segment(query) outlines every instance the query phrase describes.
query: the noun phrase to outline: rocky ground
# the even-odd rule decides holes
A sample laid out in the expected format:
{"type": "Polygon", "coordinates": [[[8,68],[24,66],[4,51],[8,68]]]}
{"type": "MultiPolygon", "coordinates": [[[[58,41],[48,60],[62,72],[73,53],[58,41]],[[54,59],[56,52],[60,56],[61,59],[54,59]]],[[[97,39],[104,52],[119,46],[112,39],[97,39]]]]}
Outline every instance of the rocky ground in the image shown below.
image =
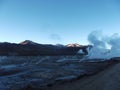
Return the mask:
{"type": "Polygon", "coordinates": [[[80,79],[76,80],[72,82],[68,82],[63,84],[57,84],[52,87],[49,87],[48,89],[48,87],[44,90],[120,90],[120,63],[119,63],[117,64],[116,64],[112,66],[111,66],[104,70],[94,75],[90,76],[86,76],[80,79]]]}
{"type": "MultiPolygon", "coordinates": [[[[98,61],[97,59],[97,62],[91,60],[92,62],[87,61],[83,62],[80,62],[81,56],[48,56],[30,57],[16,57],[12,56],[14,57],[1,57],[0,62],[0,90],[49,90],[78,90],[82,87],[78,87],[78,89],[72,89],[72,88],[70,89],[69,86],[71,87],[71,86],[75,87],[71,84],[73,84],[75,83],[69,83],[68,85],[68,82],[75,82],[79,79],[83,81],[79,81],[82,82],[85,80],[82,80],[86,75],[87,77],[95,74],[107,68],[112,65],[117,63],[118,62],[113,60],[107,61],[98,61]]],[[[85,83],[87,85],[87,81],[89,81],[88,84],[92,82],[92,80],[94,81],[98,78],[96,77],[97,78],[93,79],[90,81],[86,79],[85,78],[86,82],[80,85],[84,88],[86,87],[86,86],[84,87],[85,83]]],[[[74,85],[79,85],[79,83],[78,81],[77,81],[78,83],[74,85]]],[[[89,90],[87,89],[80,89],[83,90],[89,90]]],[[[92,90],[97,90],[95,89],[89,89],[92,90]]],[[[106,90],[105,88],[104,90],[106,90]]],[[[106,76],[107,78],[107,75],[106,76]]]]}

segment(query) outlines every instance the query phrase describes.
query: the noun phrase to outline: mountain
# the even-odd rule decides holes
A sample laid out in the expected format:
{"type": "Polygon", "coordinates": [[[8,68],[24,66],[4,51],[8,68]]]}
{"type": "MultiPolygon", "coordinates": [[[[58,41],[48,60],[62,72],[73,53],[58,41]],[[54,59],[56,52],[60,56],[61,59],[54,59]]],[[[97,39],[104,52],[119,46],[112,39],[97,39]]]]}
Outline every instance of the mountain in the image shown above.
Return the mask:
{"type": "Polygon", "coordinates": [[[59,44],[54,45],[61,48],[66,47],[64,46],[65,45],[59,44]]]}
{"type": "Polygon", "coordinates": [[[35,45],[39,43],[37,43],[29,40],[25,40],[25,41],[19,43],[19,44],[24,45],[29,45],[27,44],[31,45],[35,45]]]}
{"type": "Polygon", "coordinates": [[[66,47],[81,47],[82,45],[75,43],[73,44],[67,44],[66,47]]]}
{"type": "Polygon", "coordinates": [[[84,53],[87,54],[87,46],[80,46],[76,44],[72,46],[66,45],[66,46],[59,44],[55,45],[49,44],[41,44],[28,40],[26,40],[22,42],[17,44],[16,43],[12,43],[6,42],[0,43],[0,55],[14,55],[23,56],[27,56],[42,55],[73,55],[77,54],[77,53],[80,49],[83,50],[84,53]]]}

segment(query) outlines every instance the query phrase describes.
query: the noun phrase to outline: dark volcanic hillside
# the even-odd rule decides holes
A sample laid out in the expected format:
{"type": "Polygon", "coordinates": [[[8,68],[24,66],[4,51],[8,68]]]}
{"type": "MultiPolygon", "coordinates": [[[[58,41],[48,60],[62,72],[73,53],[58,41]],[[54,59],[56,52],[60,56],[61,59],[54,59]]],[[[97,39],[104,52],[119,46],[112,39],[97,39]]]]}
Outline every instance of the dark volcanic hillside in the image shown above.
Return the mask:
{"type": "Polygon", "coordinates": [[[0,55],[14,55],[23,56],[27,56],[32,55],[30,56],[41,55],[72,55],[77,54],[77,53],[80,49],[85,53],[83,54],[87,54],[87,50],[85,49],[89,46],[77,46],[79,47],[75,46],[76,47],[71,46],[71,48],[69,45],[69,48],[66,44],[66,46],[62,45],[58,45],[44,44],[40,44],[33,42],[29,40],[25,40],[27,41],[24,41],[18,44],[14,43],[7,43],[9,42],[0,43],[0,55]]]}

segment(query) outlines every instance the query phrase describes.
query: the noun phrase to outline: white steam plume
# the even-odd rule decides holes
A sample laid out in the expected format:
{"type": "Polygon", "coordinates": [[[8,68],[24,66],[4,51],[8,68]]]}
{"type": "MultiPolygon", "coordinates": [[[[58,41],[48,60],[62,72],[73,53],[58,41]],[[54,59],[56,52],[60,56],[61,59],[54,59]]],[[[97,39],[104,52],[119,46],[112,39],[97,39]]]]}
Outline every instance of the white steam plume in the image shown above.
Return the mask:
{"type": "Polygon", "coordinates": [[[102,35],[102,32],[98,31],[94,31],[90,33],[88,37],[88,41],[91,42],[89,43],[93,45],[93,47],[88,53],[88,58],[91,59],[101,59],[99,58],[104,59],[108,59],[114,57],[120,57],[120,35],[116,33],[110,36],[102,35]],[[107,46],[108,44],[111,48],[109,50],[107,46]]]}

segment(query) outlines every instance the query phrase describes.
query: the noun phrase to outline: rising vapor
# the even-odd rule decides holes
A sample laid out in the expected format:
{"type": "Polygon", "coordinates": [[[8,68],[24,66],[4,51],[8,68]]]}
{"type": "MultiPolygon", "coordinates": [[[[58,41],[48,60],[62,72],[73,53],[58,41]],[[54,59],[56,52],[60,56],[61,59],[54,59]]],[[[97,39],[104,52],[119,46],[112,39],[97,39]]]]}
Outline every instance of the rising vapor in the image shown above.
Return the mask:
{"type": "Polygon", "coordinates": [[[88,51],[88,56],[86,56],[90,59],[101,59],[99,58],[104,59],[109,59],[113,57],[120,57],[120,35],[117,33],[114,34],[110,36],[104,35],[103,36],[102,32],[98,31],[95,31],[91,32],[88,36],[88,41],[91,42],[89,43],[93,45],[93,48],[92,49],[88,51]],[[110,48],[106,47],[109,46],[110,46],[110,48]]]}

